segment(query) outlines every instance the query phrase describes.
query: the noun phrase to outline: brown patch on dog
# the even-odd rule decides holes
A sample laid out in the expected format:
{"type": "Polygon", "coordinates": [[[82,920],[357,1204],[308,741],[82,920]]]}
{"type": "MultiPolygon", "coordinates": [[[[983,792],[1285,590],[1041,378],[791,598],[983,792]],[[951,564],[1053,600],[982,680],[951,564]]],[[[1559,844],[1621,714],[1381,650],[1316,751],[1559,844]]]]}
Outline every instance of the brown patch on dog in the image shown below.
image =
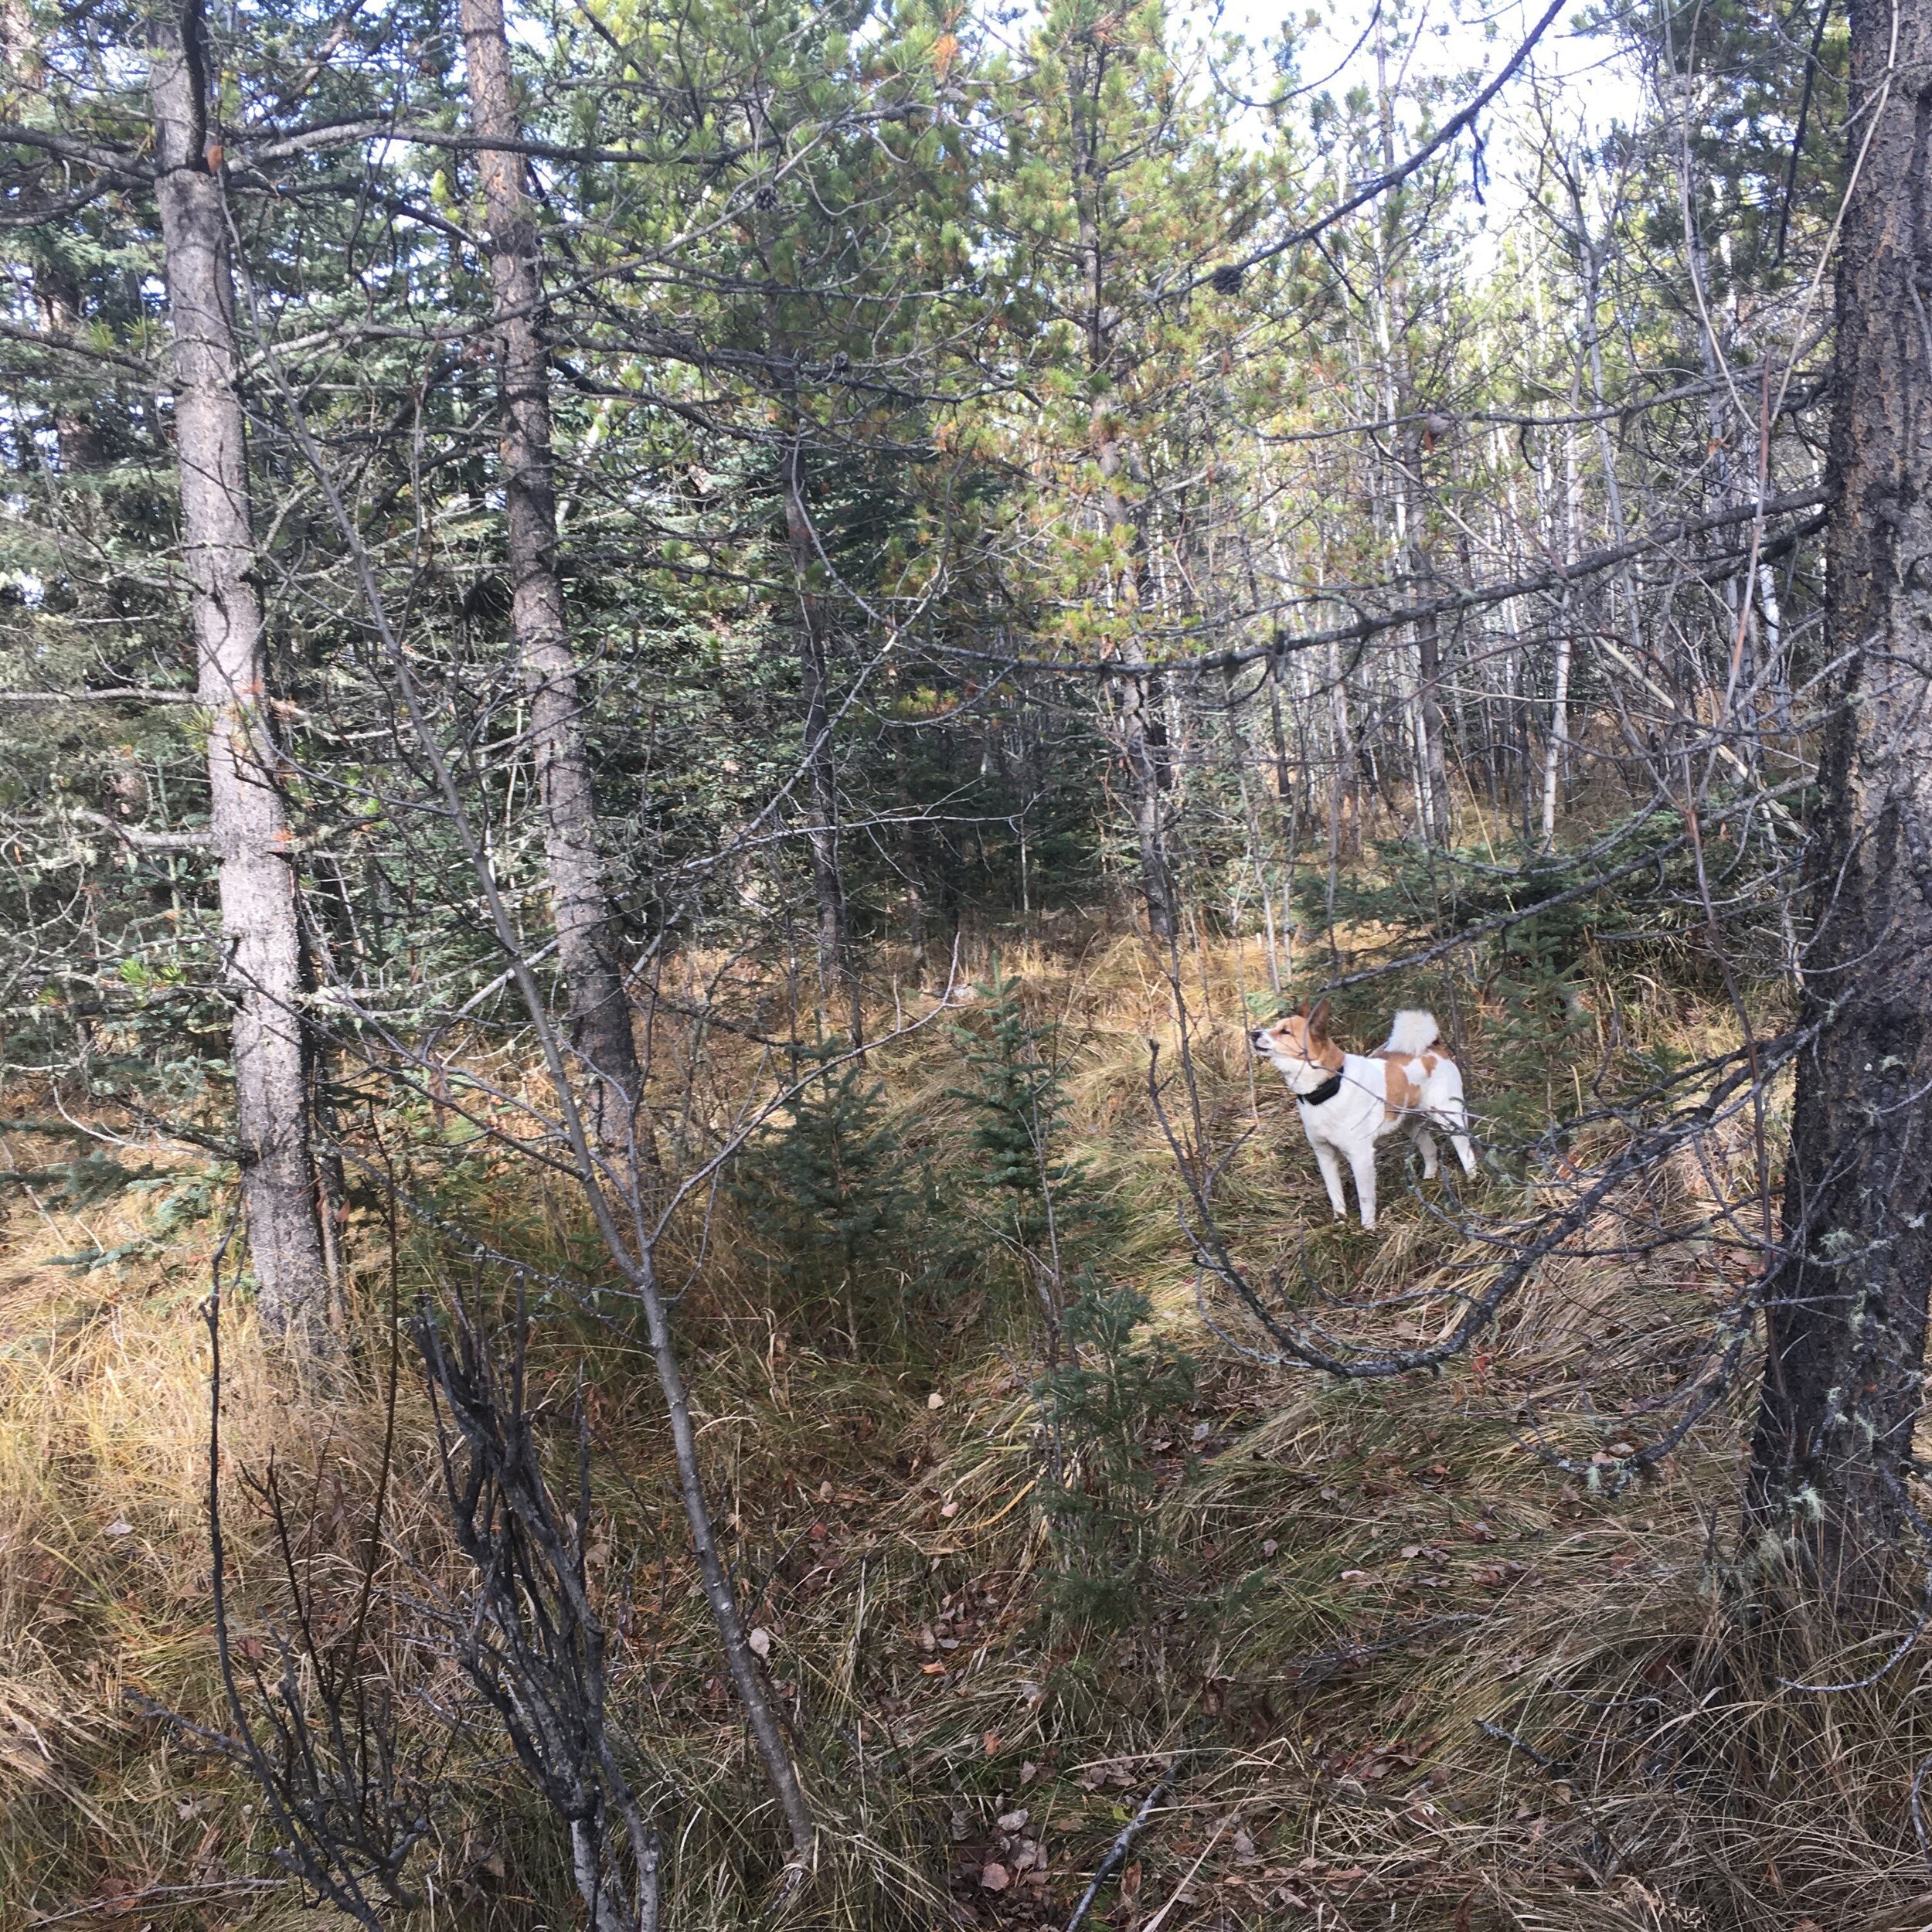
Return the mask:
{"type": "Polygon", "coordinates": [[[1391,1121],[1401,1117],[1403,1114],[1420,1108],[1422,1100],[1422,1090],[1410,1077],[1406,1069],[1412,1061],[1384,1056],[1386,1098],[1385,1104],[1386,1117],[1391,1121]]]}

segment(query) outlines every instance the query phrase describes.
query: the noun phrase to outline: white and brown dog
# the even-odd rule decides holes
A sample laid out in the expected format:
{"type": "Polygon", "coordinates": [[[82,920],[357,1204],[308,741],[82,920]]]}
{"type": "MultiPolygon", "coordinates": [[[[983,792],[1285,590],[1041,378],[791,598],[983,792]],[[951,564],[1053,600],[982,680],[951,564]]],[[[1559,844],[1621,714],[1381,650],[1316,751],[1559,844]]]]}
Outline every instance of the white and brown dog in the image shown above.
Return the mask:
{"type": "Polygon", "coordinates": [[[1430,1013],[1410,1009],[1396,1013],[1387,1043],[1372,1056],[1345,1053],[1325,1031],[1329,1004],[1325,998],[1253,1034],[1253,1049],[1271,1060],[1298,1099],[1301,1123],[1314,1152],[1337,1219],[1347,1216],[1339,1161],[1345,1158],[1352,1172],[1363,1226],[1372,1230],[1376,1219],[1375,1148],[1376,1141],[1406,1124],[1422,1158],[1425,1179],[1435,1177],[1439,1166],[1432,1127],[1448,1132],[1465,1174],[1473,1177],[1477,1168],[1459,1068],[1437,1046],[1440,1029],[1430,1013]]]}

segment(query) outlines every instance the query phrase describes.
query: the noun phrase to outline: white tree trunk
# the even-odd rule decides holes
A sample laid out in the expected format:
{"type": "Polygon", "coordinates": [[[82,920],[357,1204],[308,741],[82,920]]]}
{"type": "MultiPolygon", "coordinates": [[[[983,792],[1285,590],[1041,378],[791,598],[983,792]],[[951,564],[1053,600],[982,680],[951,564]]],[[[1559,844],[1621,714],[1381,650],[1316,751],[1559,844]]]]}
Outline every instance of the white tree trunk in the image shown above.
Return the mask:
{"type": "Polygon", "coordinates": [[[301,1013],[303,960],[294,869],[278,779],[279,757],[265,700],[267,664],[247,487],[243,412],[239,395],[227,216],[218,174],[211,171],[205,104],[209,89],[198,9],[183,15],[185,38],[155,48],[151,70],[158,202],[173,342],[174,406],[183,539],[200,702],[206,715],[211,844],[217,860],[225,985],[233,1004],[233,1048],[238,1148],[250,1247],[264,1323],[291,1345],[313,1349],[325,1337],[329,1294],[312,1146],[301,1013]]]}

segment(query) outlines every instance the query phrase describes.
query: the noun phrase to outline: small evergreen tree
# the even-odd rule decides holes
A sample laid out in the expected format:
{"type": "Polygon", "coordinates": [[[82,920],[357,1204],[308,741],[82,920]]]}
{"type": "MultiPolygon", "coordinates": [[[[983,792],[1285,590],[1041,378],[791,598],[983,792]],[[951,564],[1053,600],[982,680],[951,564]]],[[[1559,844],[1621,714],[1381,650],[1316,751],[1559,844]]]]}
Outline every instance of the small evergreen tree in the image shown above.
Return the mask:
{"type": "Polygon", "coordinates": [[[978,989],[990,1006],[985,1036],[957,1031],[976,1085],[961,1094],[977,1112],[971,1144],[983,1158],[976,1185],[997,1213],[1005,1240],[1026,1269],[1046,1317],[1045,1369],[1035,1383],[1044,1468],[1039,1505],[1053,1545],[1049,1596],[1056,1607],[1087,1622],[1131,1614],[1136,1586],[1151,1562],[1155,1526],[1155,1473],[1145,1439],[1152,1423],[1192,1395],[1193,1366],[1188,1357],[1143,1335],[1151,1305],[1141,1290],[1110,1282],[1097,1265],[1111,1219],[1086,1162],[1064,1153],[1066,1065],[1054,1024],[1029,1019],[1016,983],[1002,977],[996,965],[992,984],[978,989]]]}
{"type": "MultiPolygon", "coordinates": [[[[883,1083],[869,1077],[863,1062],[854,1060],[804,1083],[783,1124],[742,1154],[726,1186],[775,1250],[778,1275],[801,1310],[826,1302],[842,1310],[853,1352],[861,1350],[861,1305],[876,1304],[888,1284],[898,1289],[897,1326],[903,1328],[903,1291],[920,1272],[920,1234],[928,1219],[930,1190],[920,1165],[885,1112],[883,1083]]],[[[810,1063],[830,1060],[844,1049],[836,1042],[822,1047],[796,1049],[795,1077],[806,1077],[810,1063]]]]}
{"type": "Polygon", "coordinates": [[[1054,1550],[1048,1587],[1053,1607],[1084,1622],[1131,1621],[1157,1549],[1158,1483],[1148,1439],[1156,1423],[1190,1400],[1195,1384],[1192,1359],[1146,1331],[1152,1307],[1143,1292],[1084,1272],[1063,1318],[1064,1355],[1036,1385],[1056,1440],[1040,1503],[1054,1550]]]}
{"type": "Polygon", "coordinates": [[[1057,1027],[1030,1021],[1023,1009],[1019,983],[1003,977],[995,961],[993,981],[975,989],[988,1005],[987,1032],[983,1039],[964,1029],[953,1029],[975,1083],[954,1095],[971,1103],[976,1116],[969,1145],[981,1158],[975,1185],[996,1213],[1001,1235],[1032,1273],[1045,1296],[1049,1329],[1056,1341],[1060,1320],[1059,1285],[1072,1263],[1067,1241],[1091,1231],[1096,1213],[1085,1165],[1058,1149],[1065,1108],[1065,1065],[1058,1051],[1057,1027]]]}

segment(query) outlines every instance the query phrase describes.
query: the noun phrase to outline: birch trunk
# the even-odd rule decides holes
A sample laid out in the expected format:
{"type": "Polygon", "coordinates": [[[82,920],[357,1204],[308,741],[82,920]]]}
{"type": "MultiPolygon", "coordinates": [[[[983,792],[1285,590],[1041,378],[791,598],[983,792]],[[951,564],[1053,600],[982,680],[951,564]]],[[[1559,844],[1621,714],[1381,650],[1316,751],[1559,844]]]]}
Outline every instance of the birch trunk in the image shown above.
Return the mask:
{"type": "MultiPolygon", "coordinates": [[[[540,329],[543,300],[537,238],[524,187],[524,158],[506,147],[484,148],[478,158],[488,221],[494,319],[501,364],[500,471],[505,492],[508,556],[512,587],[511,632],[530,708],[529,742],[537,775],[549,892],[569,1013],[569,1039],[586,1081],[590,1124],[603,1144],[628,1144],[633,1131],[641,1077],[601,855],[580,692],[556,560],[557,528],[548,355],[540,329]]],[[[522,140],[501,0],[461,0],[460,14],[474,128],[484,140],[514,144],[522,140]]]]}
{"type": "Polygon", "coordinates": [[[237,359],[227,216],[205,107],[209,94],[206,50],[198,6],[189,6],[151,53],[158,199],[173,344],[174,411],[184,547],[200,702],[206,717],[211,846],[217,860],[226,985],[232,1002],[237,1145],[250,1248],[264,1325],[293,1348],[313,1352],[326,1339],[328,1294],[305,1075],[301,924],[289,834],[278,784],[280,758],[265,701],[267,662],[247,477],[244,417],[236,385],[237,359]]]}
{"type": "MultiPolygon", "coordinates": [[[[1546,852],[1553,849],[1563,766],[1570,736],[1569,695],[1577,617],[1575,591],[1566,585],[1560,603],[1550,731],[1546,748],[1541,797],[1540,847],[1546,852]]],[[[1566,564],[1574,563],[1580,547],[1582,503],[1581,478],[1574,427],[1565,430],[1565,472],[1563,556],[1566,564]]],[[[1571,413],[1577,412],[1580,376],[1573,379],[1570,401],[1571,413]]]]}

